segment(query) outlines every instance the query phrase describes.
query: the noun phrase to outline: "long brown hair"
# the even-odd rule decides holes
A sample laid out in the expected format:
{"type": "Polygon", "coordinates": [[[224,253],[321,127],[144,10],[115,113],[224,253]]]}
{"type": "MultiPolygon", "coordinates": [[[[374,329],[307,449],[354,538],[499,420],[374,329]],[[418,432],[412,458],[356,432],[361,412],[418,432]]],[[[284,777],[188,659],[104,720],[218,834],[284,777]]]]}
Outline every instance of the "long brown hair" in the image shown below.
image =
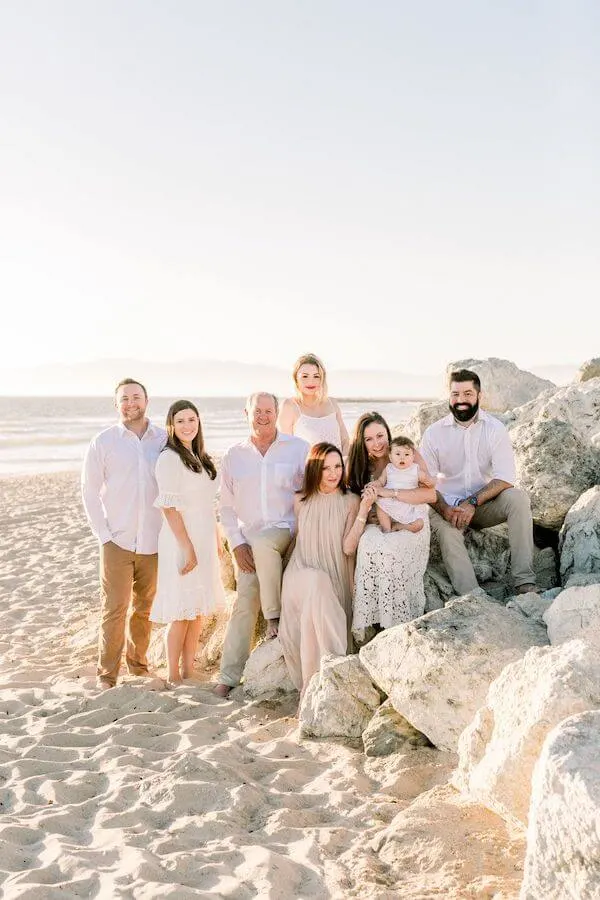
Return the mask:
{"type": "Polygon", "coordinates": [[[293,368],[293,377],[296,393],[299,400],[302,401],[302,394],[298,385],[298,373],[300,368],[304,365],[311,365],[317,368],[320,376],[320,386],[318,392],[318,398],[320,403],[327,399],[328,393],[326,371],[322,361],[314,354],[308,353],[299,357],[296,361],[293,368]]]}
{"type": "Polygon", "coordinates": [[[366,428],[376,422],[385,428],[390,445],[392,440],[390,430],[384,418],[378,412],[372,411],[363,414],[357,421],[349,451],[348,462],[348,475],[347,480],[350,491],[360,496],[365,486],[371,479],[368,453],[365,444],[364,433],[366,428]]]}
{"type": "Polygon", "coordinates": [[[216,478],[216,468],[212,459],[205,450],[201,422],[198,410],[192,402],[187,400],[178,400],[171,405],[168,411],[166,420],[167,442],[164,449],[168,448],[177,453],[186,467],[197,474],[206,471],[212,481],[216,478]],[[198,418],[198,433],[192,441],[192,451],[188,450],[175,434],[174,425],[174,420],[177,413],[190,408],[198,418]]]}
{"type": "Polygon", "coordinates": [[[339,456],[342,467],[342,472],[338,488],[342,493],[346,493],[347,489],[345,482],[343,468],[344,464],[341,452],[337,446],[327,442],[321,442],[316,444],[312,447],[306,460],[303,486],[300,492],[302,502],[319,492],[326,456],[330,453],[335,453],[339,456]]]}

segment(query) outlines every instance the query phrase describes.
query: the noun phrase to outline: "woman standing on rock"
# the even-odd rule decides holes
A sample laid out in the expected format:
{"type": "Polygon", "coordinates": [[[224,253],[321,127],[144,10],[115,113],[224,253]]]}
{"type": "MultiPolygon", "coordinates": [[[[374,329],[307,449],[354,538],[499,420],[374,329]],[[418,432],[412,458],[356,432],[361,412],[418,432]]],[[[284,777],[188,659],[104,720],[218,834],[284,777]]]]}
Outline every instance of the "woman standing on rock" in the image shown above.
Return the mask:
{"type": "Polygon", "coordinates": [[[328,396],[326,373],[324,366],[318,357],[310,353],[302,356],[296,361],[293,371],[293,378],[296,391],[296,398],[283,400],[277,428],[282,432],[303,438],[312,446],[320,442],[327,442],[336,446],[345,457],[348,452],[349,438],[338,403],[328,396]]]}
{"type": "Polygon", "coordinates": [[[294,497],[298,528],[295,548],[283,578],[279,635],[287,668],[296,687],[303,692],[314,673],[318,671],[322,656],[328,653],[346,655],[350,635],[354,557],[364,519],[372,502],[348,493],[344,481],[344,465],[339,447],[322,441],[313,447],[307,459],[303,489],[294,497]]]}
{"type": "MultiPolygon", "coordinates": [[[[425,505],[436,500],[435,488],[420,487],[410,490],[398,490],[390,493],[395,499],[411,504],[422,504],[421,515],[425,526],[417,534],[406,530],[383,533],[377,525],[377,518],[373,506],[378,496],[373,482],[380,477],[390,460],[391,433],[382,416],[375,412],[369,412],[360,417],[356,425],[348,460],[348,486],[355,495],[361,496],[368,505],[368,517],[362,521],[362,531],[357,552],[352,630],[358,643],[364,643],[370,626],[391,627],[423,615],[425,603],[423,579],[429,556],[429,508],[425,505]]],[[[417,452],[415,458],[419,465],[425,465],[417,452]]]]}

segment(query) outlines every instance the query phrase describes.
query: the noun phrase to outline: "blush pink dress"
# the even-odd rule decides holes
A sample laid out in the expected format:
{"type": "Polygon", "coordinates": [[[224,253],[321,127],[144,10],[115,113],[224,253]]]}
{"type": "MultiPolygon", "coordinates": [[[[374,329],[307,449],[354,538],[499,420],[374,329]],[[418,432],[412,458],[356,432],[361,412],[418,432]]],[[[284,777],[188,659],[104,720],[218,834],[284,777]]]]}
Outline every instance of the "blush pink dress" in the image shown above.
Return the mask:
{"type": "Polygon", "coordinates": [[[283,577],[279,636],[290,677],[299,690],[305,689],[313,674],[318,671],[321,659],[325,654],[346,655],[348,648],[352,610],[353,558],[345,555],[342,548],[346,520],[356,499],[353,495],[338,492],[331,494],[316,494],[300,505],[296,545],[283,577]]]}

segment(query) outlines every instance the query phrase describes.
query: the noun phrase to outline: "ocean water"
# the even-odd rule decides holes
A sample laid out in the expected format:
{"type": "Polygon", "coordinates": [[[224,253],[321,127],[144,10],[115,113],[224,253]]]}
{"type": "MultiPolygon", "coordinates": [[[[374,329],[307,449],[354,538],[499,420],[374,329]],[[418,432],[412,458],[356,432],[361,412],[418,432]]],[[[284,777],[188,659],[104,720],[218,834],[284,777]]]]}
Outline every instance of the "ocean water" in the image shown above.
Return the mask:
{"type": "MultiPolygon", "coordinates": [[[[0,475],[31,474],[79,469],[88,443],[93,436],[116,421],[116,411],[110,398],[84,397],[34,398],[0,397],[0,475]]],[[[190,398],[200,411],[207,451],[220,456],[234,443],[244,438],[247,433],[243,398],[190,398]]],[[[350,434],[358,417],[365,411],[376,410],[383,415],[390,427],[407,420],[420,402],[413,400],[358,400],[349,399],[340,401],[343,417],[350,434]]],[[[163,425],[172,398],[152,398],[147,412],[154,423],[163,425]]]]}

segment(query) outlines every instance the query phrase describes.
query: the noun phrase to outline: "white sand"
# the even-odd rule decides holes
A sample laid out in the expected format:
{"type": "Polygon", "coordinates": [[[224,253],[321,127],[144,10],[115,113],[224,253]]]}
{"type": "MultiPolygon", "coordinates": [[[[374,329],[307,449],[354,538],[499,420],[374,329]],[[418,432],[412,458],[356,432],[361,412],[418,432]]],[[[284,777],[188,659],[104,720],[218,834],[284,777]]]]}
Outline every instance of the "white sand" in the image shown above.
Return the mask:
{"type": "Polygon", "coordinates": [[[95,689],[95,647],[98,603],[96,547],[81,512],[76,476],[69,474],[0,480],[0,876],[5,898],[150,897],[305,898],[517,898],[524,850],[522,837],[509,835],[500,819],[465,801],[444,784],[454,761],[450,755],[427,749],[370,761],[360,752],[334,743],[298,741],[293,700],[278,704],[244,703],[240,696],[223,702],[214,696],[201,678],[172,692],[152,690],[158,680],[133,679],[102,694],[95,689]]]}

